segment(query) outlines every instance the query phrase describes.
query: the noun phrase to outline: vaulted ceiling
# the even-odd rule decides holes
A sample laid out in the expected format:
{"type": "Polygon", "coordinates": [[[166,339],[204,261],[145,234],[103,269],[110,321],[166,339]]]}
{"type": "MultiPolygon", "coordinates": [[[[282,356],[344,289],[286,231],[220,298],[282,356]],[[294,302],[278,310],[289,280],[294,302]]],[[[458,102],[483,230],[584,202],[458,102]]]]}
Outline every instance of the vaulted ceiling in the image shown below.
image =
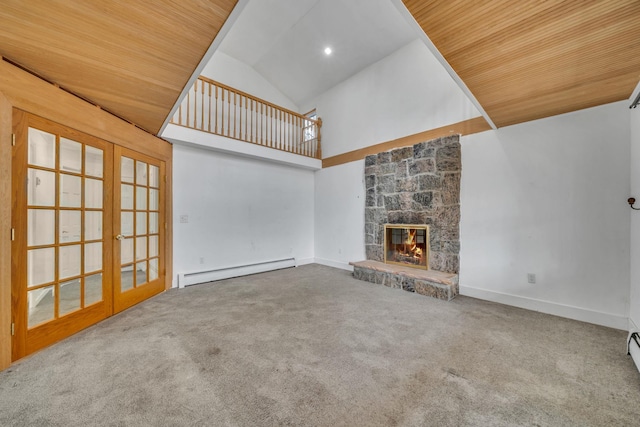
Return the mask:
{"type": "MultiPolygon", "coordinates": [[[[402,0],[419,25],[499,127],[620,100],[627,99],[640,79],[640,0],[530,1],[497,0],[402,0]]],[[[161,126],[238,0],[84,0],[1,0],[0,5],[0,55],[58,85],[155,134],[161,126]]],[[[307,32],[308,39],[296,41],[306,46],[323,43],[343,20],[325,6],[346,3],[335,0],[290,0],[289,6],[282,9],[267,8],[262,19],[273,20],[270,31],[278,37],[288,32],[280,18],[291,14],[307,32]],[[309,20],[314,9],[332,25],[325,27],[309,20]]],[[[355,11],[343,5],[352,33],[370,29],[383,34],[390,27],[378,19],[386,15],[395,21],[398,16],[384,12],[386,5],[377,0],[370,10],[355,11]]],[[[249,40],[245,54],[264,75],[269,75],[269,61],[249,40]]],[[[356,44],[351,47],[353,60],[363,60],[358,64],[339,64],[350,75],[371,62],[373,57],[365,57],[364,48],[356,44]]],[[[284,39],[269,42],[252,40],[277,52],[290,46],[284,39]]],[[[383,55],[397,46],[378,45],[378,54],[383,55]]],[[[401,44],[408,36],[388,33],[401,44]]],[[[301,66],[302,71],[312,80],[313,67],[309,70],[301,66]]],[[[251,0],[257,8],[265,0],[251,0]]]]}
{"type": "Polygon", "coordinates": [[[27,0],[1,0],[0,5],[0,55],[15,63],[129,121],[156,135],[188,81],[238,0],[153,0],[27,0]]]}
{"type": "Polygon", "coordinates": [[[312,99],[358,72],[416,39],[418,35],[389,0],[253,0],[248,3],[220,45],[220,50],[252,67],[302,109],[306,101],[312,99]],[[329,46],[333,52],[329,57],[322,52],[329,46]]]}

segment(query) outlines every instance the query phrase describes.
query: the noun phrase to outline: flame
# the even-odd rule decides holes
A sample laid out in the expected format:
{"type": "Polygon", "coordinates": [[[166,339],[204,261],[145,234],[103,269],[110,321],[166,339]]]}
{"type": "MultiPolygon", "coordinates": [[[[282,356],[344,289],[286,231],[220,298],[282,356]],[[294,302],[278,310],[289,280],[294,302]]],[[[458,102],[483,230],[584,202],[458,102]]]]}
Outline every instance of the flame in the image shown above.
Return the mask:
{"type": "Polygon", "coordinates": [[[415,258],[421,258],[422,254],[422,249],[418,247],[415,241],[415,237],[417,230],[414,229],[413,231],[409,231],[407,238],[404,243],[405,245],[405,255],[412,256],[415,258]],[[409,246],[409,251],[406,250],[406,246],[409,246]]]}

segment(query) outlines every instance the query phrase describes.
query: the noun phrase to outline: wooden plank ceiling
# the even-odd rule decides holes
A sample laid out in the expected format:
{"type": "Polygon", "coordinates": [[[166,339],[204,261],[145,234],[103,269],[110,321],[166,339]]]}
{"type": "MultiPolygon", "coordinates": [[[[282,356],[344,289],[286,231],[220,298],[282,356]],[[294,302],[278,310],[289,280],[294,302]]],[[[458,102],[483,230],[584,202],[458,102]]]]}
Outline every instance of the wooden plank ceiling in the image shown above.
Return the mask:
{"type": "Polygon", "coordinates": [[[81,0],[1,0],[0,5],[0,55],[17,64],[129,121],[154,134],[158,132],[181,92],[238,0],[81,0]]]}
{"type": "Polygon", "coordinates": [[[404,4],[437,48],[468,87],[498,127],[519,123],[629,98],[640,78],[640,0],[547,0],[543,1],[489,0],[403,0],[404,4]]]}

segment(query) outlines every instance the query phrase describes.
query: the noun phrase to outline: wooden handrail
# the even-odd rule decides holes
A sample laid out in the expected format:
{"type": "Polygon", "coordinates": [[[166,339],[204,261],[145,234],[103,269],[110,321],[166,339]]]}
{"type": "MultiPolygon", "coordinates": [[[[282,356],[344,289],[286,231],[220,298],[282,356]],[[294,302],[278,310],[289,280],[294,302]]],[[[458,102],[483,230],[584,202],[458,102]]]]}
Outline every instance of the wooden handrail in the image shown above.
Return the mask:
{"type": "Polygon", "coordinates": [[[295,112],[200,75],[182,102],[170,123],[238,140],[309,157],[321,159],[320,129],[322,121],[295,112]]]}

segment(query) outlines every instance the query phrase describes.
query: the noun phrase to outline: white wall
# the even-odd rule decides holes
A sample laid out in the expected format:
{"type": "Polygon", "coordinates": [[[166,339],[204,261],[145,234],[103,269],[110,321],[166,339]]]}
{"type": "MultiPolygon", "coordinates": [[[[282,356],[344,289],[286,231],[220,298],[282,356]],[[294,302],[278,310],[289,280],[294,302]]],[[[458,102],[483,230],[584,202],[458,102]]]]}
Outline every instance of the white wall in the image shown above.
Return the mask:
{"type": "Polygon", "coordinates": [[[351,269],[348,264],[351,261],[359,261],[365,259],[364,236],[364,201],[365,197],[364,178],[364,160],[362,160],[316,171],[315,178],[315,253],[316,262],[323,264],[345,269],[351,269]]]}
{"type": "MultiPolygon", "coordinates": [[[[640,211],[633,211],[629,209],[631,218],[630,246],[631,244],[630,263],[631,270],[630,275],[630,311],[629,316],[632,323],[630,327],[639,332],[640,322],[640,211]]],[[[629,197],[634,197],[637,201],[634,207],[640,207],[640,108],[630,109],[630,127],[631,131],[630,135],[631,145],[631,185],[629,197]]]]}
{"type": "Polygon", "coordinates": [[[461,242],[461,293],[482,298],[623,329],[627,328],[629,281],[629,210],[626,200],[629,194],[629,117],[625,101],[468,136],[462,137],[461,242]],[[527,273],[536,273],[537,284],[527,283],[527,273]]]}
{"type": "Polygon", "coordinates": [[[257,72],[250,66],[218,50],[214,54],[203,70],[201,74],[226,85],[293,111],[300,112],[297,106],[287,97],[257,72]]]}
{"type": "Polygon", "coordinates": [[[480,114],[420,39],[409,44],[324,93],[309,104],[302,106],[305,111],[316,107],[319,117],[323,118],[322,137],[323,157],[329,157],[342,153],[480,116],[480,114]]]}
{"type": "Polygon", "coordinates": [[[314,176],[312,171],[187,146],[175,145],[173,161],[174,175],[174,274],[178,274],[215,269],[292,257],[305,262],[314,257],[314,176]],[[180,223],[183,215],[188,215],[188,223],[180,223]]]}

